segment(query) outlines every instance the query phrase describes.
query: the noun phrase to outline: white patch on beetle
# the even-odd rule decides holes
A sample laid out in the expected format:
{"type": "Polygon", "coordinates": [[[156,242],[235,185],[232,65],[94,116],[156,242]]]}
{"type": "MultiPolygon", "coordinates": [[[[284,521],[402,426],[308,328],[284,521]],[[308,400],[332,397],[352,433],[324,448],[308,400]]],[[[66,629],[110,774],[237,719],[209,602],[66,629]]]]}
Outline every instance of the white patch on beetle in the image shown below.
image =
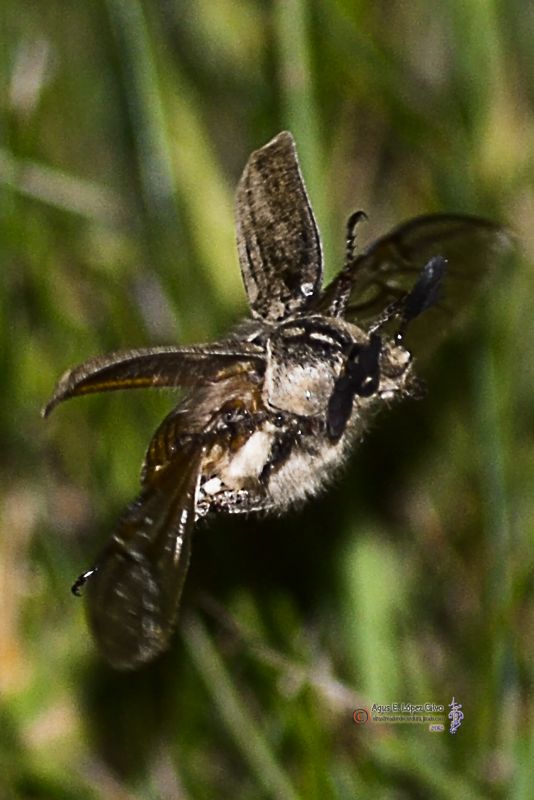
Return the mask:
{"type": "Polygon", "coordinates": [[[214,495],[220,491],[222,485],[220,478],[214,477],[202,484],[202,490],[205,495],[214,495]]]}
{"type": "Polygon", "coordinates": [[[258,430],[250,436],[245,443],[231,459],[228,466],[221,475],[223,482],[230,487],[237,486],[240,480],[252,477],[258,477],[262,470],[269,456],[272,440],[272,434],[264,430],[258,430]]]}

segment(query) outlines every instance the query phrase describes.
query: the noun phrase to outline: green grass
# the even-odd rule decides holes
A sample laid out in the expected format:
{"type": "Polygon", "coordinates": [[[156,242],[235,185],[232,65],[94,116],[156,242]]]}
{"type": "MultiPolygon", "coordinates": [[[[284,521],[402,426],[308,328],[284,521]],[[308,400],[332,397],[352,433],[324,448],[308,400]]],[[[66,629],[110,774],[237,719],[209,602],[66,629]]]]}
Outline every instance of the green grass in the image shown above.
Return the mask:
{"type": "Polygon", "coordinates": [[[137,0],[27,4],[5,0],[0,11],[0,434],[2,445],[0,508],[0,796],[9,800],[114,800],[118,798],[316,798],[394,800],[425,797],[529,800],[534,794],[534,614],[532,572],[534,561],[534,327],[532,323],[534,78],[532,14],[519,2],[395,2],[141,2],[137,0]],[[157,343],[205,341],[226,331],[246,310],[234,243],[233,191],[248,154],[284,127],[293,131],[324,240],[329,276],[342,261],[345,218],[356,208],[367,210],[369,237],[414,214],[445,210],[483,214],[511,225],[520,236],[517,262],[497,277],[462,329],[454,333],[424,368],[428,396],[383,413],[342,477],[324,497],[282,519],[216,520],[198,529],[175,646],[162,660],[136,675],[115,675],[99,661],[87,632],[82,605],[68,594],[71,582],[90,562],[110,532],[123,504],[136,495],[139,465],[151,433],[175,399],[164,392],[88,398],[63,406],[44,424],[38,413],[62,370],[98,352],[157,343]],[[429,733],[423,726],[355,726],[352,711],[375,702],[450,702],[453,695],[463,703],[465,722],[456,736],[429,733]]]}

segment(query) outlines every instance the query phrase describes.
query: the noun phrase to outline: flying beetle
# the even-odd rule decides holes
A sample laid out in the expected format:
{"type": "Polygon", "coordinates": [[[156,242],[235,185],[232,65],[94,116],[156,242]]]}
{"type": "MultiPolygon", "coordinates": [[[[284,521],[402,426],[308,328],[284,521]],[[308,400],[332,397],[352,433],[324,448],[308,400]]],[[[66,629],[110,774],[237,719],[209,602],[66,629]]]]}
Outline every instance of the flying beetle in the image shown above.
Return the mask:
{"type": "Polygon", "coordinates": [[[364,212],[355,212],[348,221],[345,266],[328,286],[322,287],[323,264],[321,240],[303,180],[292,135],[284,131],[250,156],[238,185],[236,203],[238,257],[251,315],[224,339],[210,344],[186,347],[169,346],[130,350],[93,358],[63,374],[42,414],[46,415],[64,399],[96,392],[149,387],[183,388],[184,397],[158,427],[149,444],[141,474],[141,493],[125,510],[111,538],[90,569],[75,582],[73,592],[85,588],[90,627],[104,657],[117,669],[136,669],[168,649],[188,568],[194,522],[209,514],[283,510],[314,495],[330,481],[378,409],[415,392],[412,345],[416,356],[436,340],[443,323],[469,302],[474,288],[508,248],[510,237],[505,228],[481,218],[451,214],[421,216],[404,223],[358,254],[355,234],[364,212]]]}

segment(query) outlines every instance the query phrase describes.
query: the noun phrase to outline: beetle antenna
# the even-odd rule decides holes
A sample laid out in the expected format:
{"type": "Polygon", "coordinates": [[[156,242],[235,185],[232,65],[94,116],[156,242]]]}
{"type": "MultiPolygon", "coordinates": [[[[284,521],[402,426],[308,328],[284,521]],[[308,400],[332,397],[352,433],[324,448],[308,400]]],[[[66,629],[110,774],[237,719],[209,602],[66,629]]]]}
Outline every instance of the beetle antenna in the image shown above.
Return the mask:
{"type": "Polygon", "coordinates": [[[443,281],[446,274],[447,260],[441,256],[437,256],[430,259],[423,268],[418,279],[413,287],[403,300],[402,305],[401,324],[395,338],[400,344],[405,335],[408,324],[424,312],[441,301],[443,290],[443,281]]]}

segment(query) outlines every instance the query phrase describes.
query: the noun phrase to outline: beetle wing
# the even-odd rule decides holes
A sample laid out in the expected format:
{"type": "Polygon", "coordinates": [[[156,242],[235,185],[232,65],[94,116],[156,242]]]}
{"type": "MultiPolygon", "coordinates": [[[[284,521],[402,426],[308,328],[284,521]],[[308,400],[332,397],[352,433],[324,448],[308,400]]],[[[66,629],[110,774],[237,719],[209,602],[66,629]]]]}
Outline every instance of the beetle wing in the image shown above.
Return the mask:
{"type": "Polygon", "coordinates": [[[182,590],[188,568],[195,515],[195,506],[202,449],[191,442],[160,472],[152,472],[139,497],[125,510],[110,544],[105,548],[87,585],[87,605],[89,621],[101,652],[111,665],[118,669],[134,669],[153,659],[167,648],[175,625],[182,590]]]}
{"type": "Polygon", "coordinates": [[[310,306],[320,288],[322,277],[322,257],[320,237],[300,170],[294,140],[290,133],[282,132],[262,148],[251,154],[238,186],[236,202],[238,252],[243,279],[253,315],[272,322],[304,310],[310,306]]]}
{"type": "Polygon", "coordinates": [[[451,317],[456,316],[471,300],[478,285],[510,248],[512,237],[506,229],[492,222],[473,216],[439,214],[419,217],[399,226],[373,244],[347,268],[340,273],[325,290],[319,302],[320,309],[324,314],[342,315],[365,328],[369,327],[390,304],[406,296],[416,283],[424,266],[434,257],[442,257],[448,261],[440,300],[409,325],[407,335],[408,342],[417,340],[422,348],[434,342],[451,317]]]}
{"type": "Polygon", "coordinates": [[[93,358],[66,372],[59,381],[51,398],[43,410],[43,416],[47,416],[55,406],[67,398],[92,393],[132,388],[193,386],[206,379],[217,380],[219,375],[240,362],[251,367],[262,360],[261,348],[249,343],[228,341],[217,344],[182,347],[158,347],[126,351],[93,358]]]}

